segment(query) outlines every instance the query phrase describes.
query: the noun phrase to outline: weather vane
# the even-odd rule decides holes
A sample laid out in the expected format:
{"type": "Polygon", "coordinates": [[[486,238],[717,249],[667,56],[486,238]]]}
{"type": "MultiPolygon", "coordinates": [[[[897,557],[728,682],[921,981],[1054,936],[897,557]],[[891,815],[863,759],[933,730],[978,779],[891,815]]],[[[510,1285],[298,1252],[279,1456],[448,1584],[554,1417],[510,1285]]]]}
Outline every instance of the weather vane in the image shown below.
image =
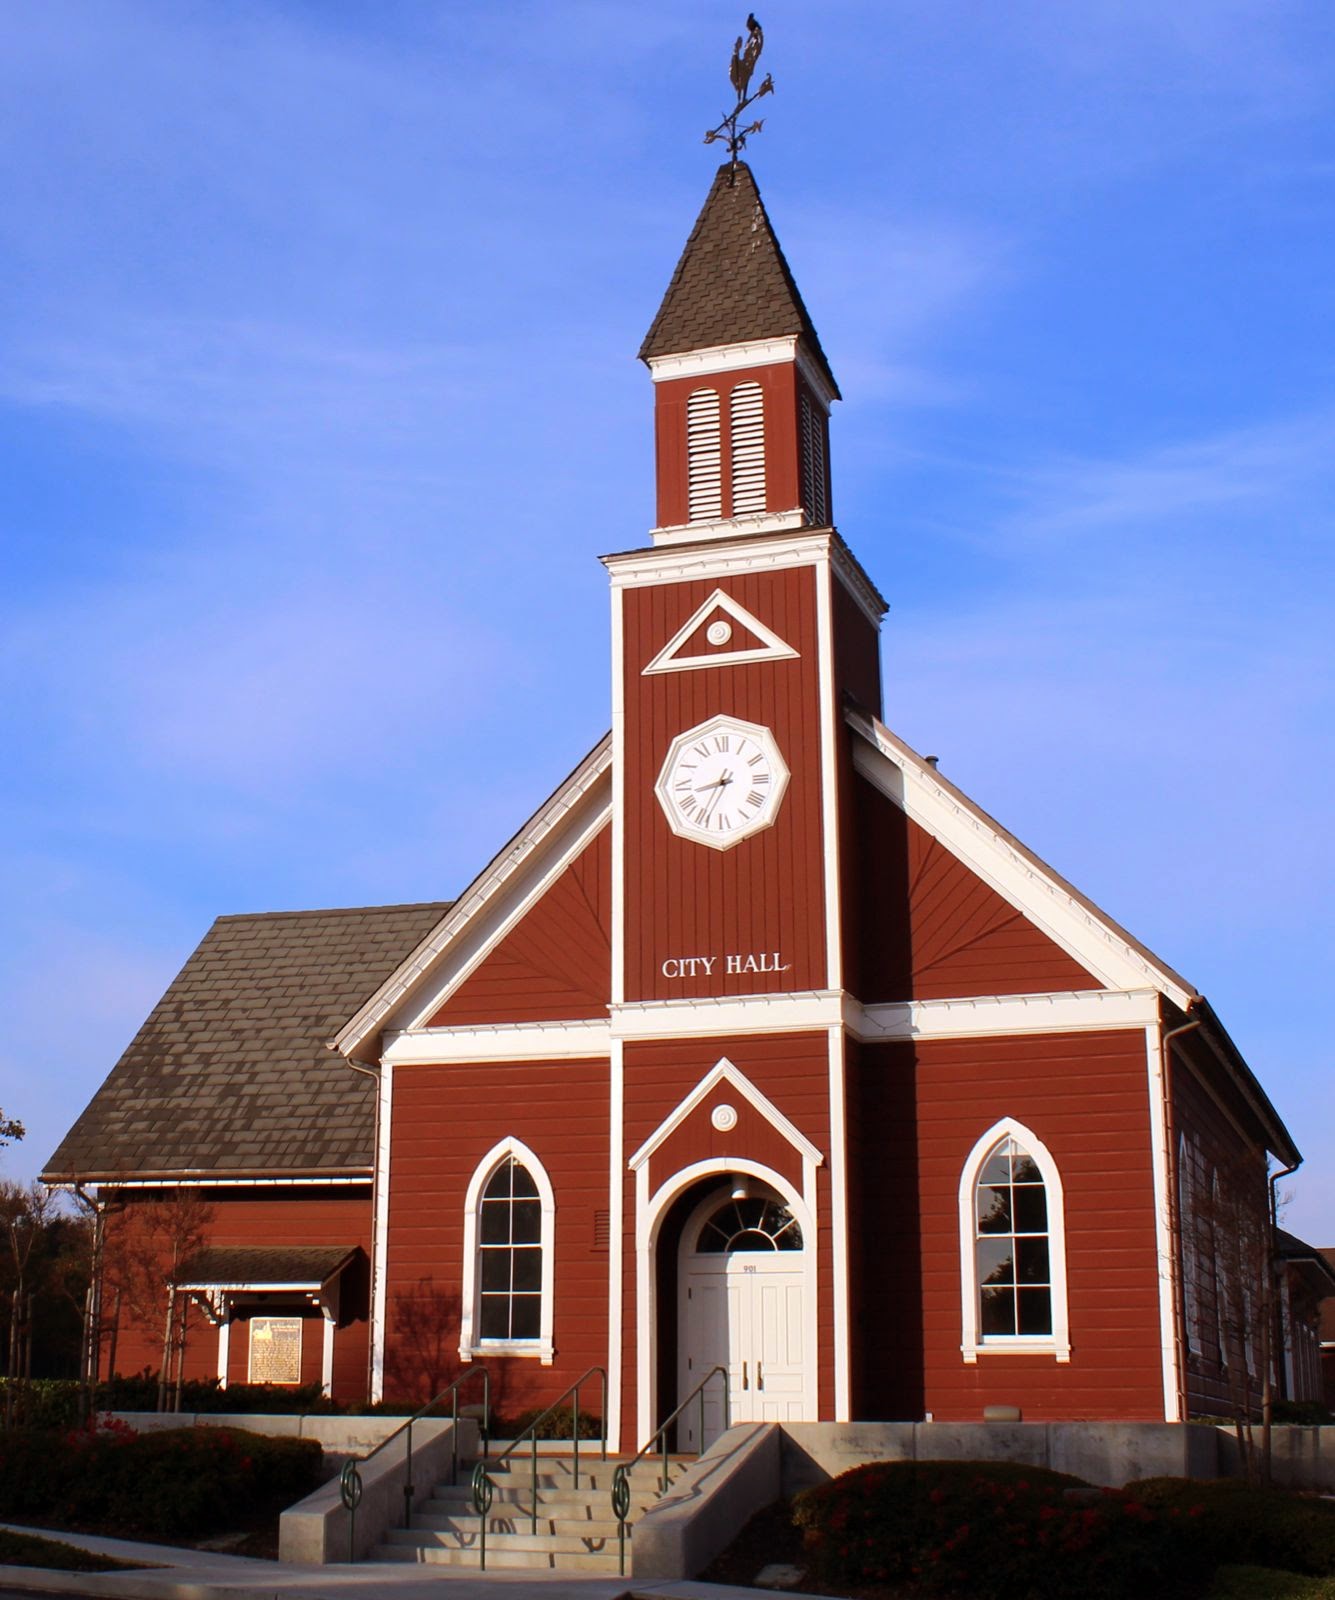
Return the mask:
{"type": "Polygon", "coordinates": [[[749,136],[762,130],[764,120],[758,119],[739,130],[738,123],[743,112],[757,100],[774,90],[772,76],[768,74],[753,95],[747,92],[764,43],[763,31],[754,14],[749,14],[746,21],[747,33],[745,43],[740,35],[735,42],[729,68],[730,79],[737,96],[736,104],[717,126],[705,134],[704,142],[709,145],[721,139],[726,141],[732,165],[736,166],[739,152],[743,149],[749,136]]]}

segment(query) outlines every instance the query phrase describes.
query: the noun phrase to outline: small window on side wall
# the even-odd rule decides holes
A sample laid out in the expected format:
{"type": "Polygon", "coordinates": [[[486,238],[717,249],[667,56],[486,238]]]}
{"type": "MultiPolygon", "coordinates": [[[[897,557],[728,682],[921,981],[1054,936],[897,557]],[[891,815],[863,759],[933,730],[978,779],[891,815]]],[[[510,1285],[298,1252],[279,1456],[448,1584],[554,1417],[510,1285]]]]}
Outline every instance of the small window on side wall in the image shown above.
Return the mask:
{"type": "Polygon", "coordinates": [[[1060,1176],[1048,1151],[1029,1130],[1008,1119],[987,1130],[964,1163],[959,1192],[962,1299],[962,1352],[966,1362],[976,1362],[980,1353],[999,1351],[1044,1353],[1066,1362],[1070,1353],[1066,1300],[1063,1203],[1060,1176]]]}
{"type": "Polygon", "coordinates": [[[538,1357],[545,1365],[552,1361],[554,1201],[551,1185],[536,1155],[512,1137],[489,1151],[475,1170],[465,1203],[460,1350],[462,1359],[502,1354],[538,1357]]]}

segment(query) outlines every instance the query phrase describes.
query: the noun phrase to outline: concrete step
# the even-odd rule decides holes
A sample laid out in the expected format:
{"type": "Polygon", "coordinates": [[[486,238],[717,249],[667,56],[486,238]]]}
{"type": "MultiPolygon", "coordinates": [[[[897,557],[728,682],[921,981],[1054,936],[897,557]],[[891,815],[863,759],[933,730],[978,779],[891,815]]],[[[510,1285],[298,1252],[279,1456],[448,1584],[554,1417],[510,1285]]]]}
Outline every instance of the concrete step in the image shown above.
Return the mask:
{"type": "MultiPolygon", "coordinates": [[[[615,1540],[609,1549],[597,1552],[555,1552],[548,1550],[518,1550],[498,1546],[489,1535],[486,1551],[486,1569],[516,1569],[602,1572],[615,1575],[620,1565],[615,1540]]],[[[439,1565],[479,1570],[480,1554],[476,1546],[465,1549],[437,1546],[382,1544],[371,1556],[374,1561],[439,1565]]]]}
{"type": "MultiPolygon", "coordinates": [[[[534,1535],[525,1530],[503,1531],[488,1529],[486,1548],[559,1554],[601,1553],[607,1542],[607,1536],[540,1533],[534,1535]]],[[[446,1532],[414,1528],[387,1531],[381,1546],[400,1547],[412,1546],[430,1549],[477,1549],[479,1541],[477,1528],[464,1532],[446,1532]]],[[[614,1544],[616,1537],[614,1527],[610,1536],[614,1544]]]]}
{"type": "MultiPolygon", "coordinates": [[[[536,1524],[539,1535],[594,1537],[616,1536],[617,1522],[610,1509],[590,1508],[586,1515],[550,1516],[541,1508],[536,1524]]],[[[393,1530],[397,1533],[419,1531],[475,1538],[479,1528],[479,1519],[475,1512],[444,1514],[423,1512],[414,1514],[412,1528],[405,1530],[393,1530]]],[[[498,1514],[494,1506],[487,1523],[488,1534],[530,1533],[532,1519],[527,1511],[514,1515],[498,1514]]],[[[638,1512],[633,1507],[627,1525],[628,1533],[638,1512]]]]}

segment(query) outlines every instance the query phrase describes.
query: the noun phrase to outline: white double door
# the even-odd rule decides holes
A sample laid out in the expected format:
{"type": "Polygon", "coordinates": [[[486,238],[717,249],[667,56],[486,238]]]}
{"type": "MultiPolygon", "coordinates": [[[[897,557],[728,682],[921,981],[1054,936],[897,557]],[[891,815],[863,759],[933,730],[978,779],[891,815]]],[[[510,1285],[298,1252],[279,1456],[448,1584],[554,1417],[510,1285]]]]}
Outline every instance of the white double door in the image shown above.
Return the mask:
{"type": "MultiPolygon", "coordinates": [[[[678,1400],[684,1400],[714,1365],[727,1366],[731,1423],[804,1420],[814,1416],[814,1374],[807,1369],[811,1354],[804,1349],[806,1277],[804,1252],[764,1250],[701,1255],[682,1253],[679,1273],[678,1400]]],[[[717,1381],[706,1387],[703,1420],[698,1402],[690,1405],[681,1420],[678,1448],[695,1451],[721,1434],[725,1425],[721,1386],[717,1381]]]]}

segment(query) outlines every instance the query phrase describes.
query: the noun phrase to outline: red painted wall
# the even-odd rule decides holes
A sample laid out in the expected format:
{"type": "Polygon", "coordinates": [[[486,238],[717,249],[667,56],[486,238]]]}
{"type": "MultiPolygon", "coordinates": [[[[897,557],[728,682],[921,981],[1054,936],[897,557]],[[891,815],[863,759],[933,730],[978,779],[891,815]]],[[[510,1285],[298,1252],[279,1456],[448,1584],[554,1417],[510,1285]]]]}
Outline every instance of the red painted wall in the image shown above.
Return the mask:
{"type": "Polygon", "coordinates": [[[853,777],[849,812],[857,834],[853,855],[858,865],[848,881],[855,900],[847,923],[853,928],[849,983],[865,1002],[1090,990],[1103,985],[865,779],[853,777]]]}
{"type": "Polygon", "coordinates": [[[825,985],[819,760],[820,744],[815,572],[809,568],[740,575],[720,585],[801,653],[798,659],[643,676],[642,671],[717,586],[710,580],[624,590],[626,750],[626,998],[662,999],[717,994],[801,990],[825,985]],[[726,851],[717,851],[672,834],[652,789],[674,736],[722,712],[771,728],[792,775],[775,825],[726,851]],[[669,957],[777,951],[788,970],[770,975],[743,974],[707,977],[667,979],[660,968],[669,957]]]}
{"type": "Polygon", "coordinates": [[[859,1163],[853,1321],[859,1332],[856,1384],[859,1416],[979,1421],[987,1404],[1018,1404],[1026,1421],[1096,1418],[1161,1419],[1164,1414],[1145,1034],[1132,1031],[863,1046],[849,1095],[859,1163]],[[1065,1192],[1071,1361],[1061,1365],[1048,1355],[980,1355],[976,1365],[965,1365],[961,1353],[961,1293],[958,1185],[973,1144],[996,1122],[1007,1115],[1021,1121],[1047,1146],[1059,1168],[1065,1192]]]}
{"type": "Polygon", "coordinates": [[[493,1405],[507,1417],[552,1400],[591,1365],[606,1365],[607,1353],[608,1253],[605,1230],[599,1245],[599,1214],[608,1212],[608,1063],[594,1060],[508,1065],[409,1066],[396,1068],[393,1087],[387,1279],[387,1395],[424,1399],[462,1370],[457,1348],[466,1190],[476,1168],[491,1149],[509,1135],[525,1143],[545,1166],[555,1196],[555,1361],[549,1368],[530,1357],[484,1358],[493,1379],[493,1405]]]}
{"type": "Polygon", "coordinates": [[[605,827],[429,1021],[429,1026],[465,1025],[542,1020],[576,1020],[603,1016],[610,996],[610,827],[605,827]]]}

